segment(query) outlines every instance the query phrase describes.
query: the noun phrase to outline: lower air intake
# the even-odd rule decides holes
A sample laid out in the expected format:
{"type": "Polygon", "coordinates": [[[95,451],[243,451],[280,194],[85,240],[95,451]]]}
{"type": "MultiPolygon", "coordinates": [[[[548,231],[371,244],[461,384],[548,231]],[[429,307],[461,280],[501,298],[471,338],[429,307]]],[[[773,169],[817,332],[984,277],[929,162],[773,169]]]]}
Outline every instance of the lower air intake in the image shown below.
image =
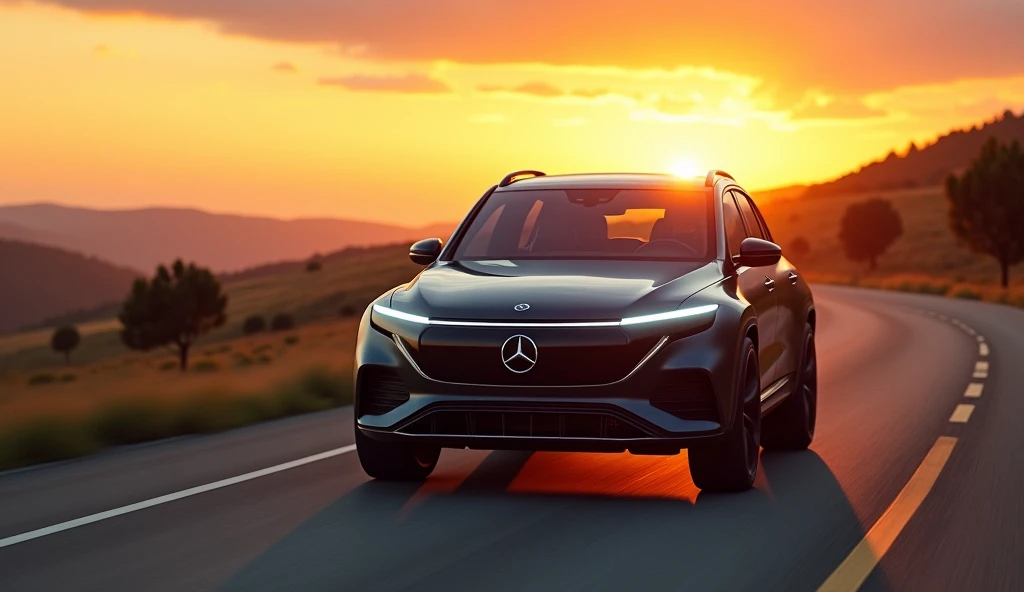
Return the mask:
{"type": "Polygon", "coordinates": [[[357,400],[360,415],[383,415],[410,400],[410,393],[401,378],[392,369],[375,366],[364,366],[360,372],[358,386],[357,400]]]}
{"type": "Polygon", "coordinates": [[[596,412],[510,411],[483,411],[437,410],[398,430],[402,433],[418,435],[552,438],[624,439],[640,439],[653,437],[649,433],[611,414],[596,412]]]}
{"type": "Polygon", "coordinates": [[[666,373],[650,401],[653,406],[684,420],[719,421],[717,407],[714,394],[714,388],[708,373],[700,370],[676,370],[666,373]]]}

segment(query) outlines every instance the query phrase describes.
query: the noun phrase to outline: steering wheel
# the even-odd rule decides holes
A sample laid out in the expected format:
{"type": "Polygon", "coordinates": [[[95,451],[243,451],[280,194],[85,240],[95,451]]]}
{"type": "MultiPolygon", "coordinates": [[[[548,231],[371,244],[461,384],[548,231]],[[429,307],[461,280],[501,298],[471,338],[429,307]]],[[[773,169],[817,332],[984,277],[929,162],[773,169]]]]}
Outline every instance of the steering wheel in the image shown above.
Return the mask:
{"type": "Polygon", "coordinates": [[[684,250],[691,256],[696,257],[699,255],[698,251],[690,245],[684,242],[673,239],[664,238],[666,239],[653,239],[642,245],[634,251],[638,254],[648,250],[654,250],[667,247],[676,250],[680,248],[684,250]]]}

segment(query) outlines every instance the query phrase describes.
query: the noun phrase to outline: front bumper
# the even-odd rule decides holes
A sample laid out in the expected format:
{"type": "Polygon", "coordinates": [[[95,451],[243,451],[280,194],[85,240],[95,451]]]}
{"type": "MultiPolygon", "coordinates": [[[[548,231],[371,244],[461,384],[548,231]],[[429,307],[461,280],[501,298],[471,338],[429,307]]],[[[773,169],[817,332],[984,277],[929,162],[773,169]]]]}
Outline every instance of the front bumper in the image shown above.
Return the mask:
{"type": "MultiPolygon", "coordinates": [[[[367,314],[361,325],[356,355],[356,425],[366,436],[383,441],[419,442],[451,448],[616,452],[671,454],[700,440],[716,437],[732,426],[722,419],[734,417],[733,384],[737,331],[730,316],[719,314],[710,325],[690,333],[666,335],[634,369],[611,383],[582,386],[530,386],[469,384],[437,380],[422,370],[403,340],[383,328],[372,325],[367,314]],[[662,395],[682,376],[690,384],[700,383],[705,402],[698,411],[692,401],[667,402],[662,395]],[[378,387],[370,383],[383,373],[389,376],[395,391],[406,389],[408,400],[394,399],[390,406],[369,400],[378,387]]],[[[492,334],[496,357],[503,339],[517,331],[492,334]]],[[[695,390],[680,383],[675,390],[695,390]]]]}

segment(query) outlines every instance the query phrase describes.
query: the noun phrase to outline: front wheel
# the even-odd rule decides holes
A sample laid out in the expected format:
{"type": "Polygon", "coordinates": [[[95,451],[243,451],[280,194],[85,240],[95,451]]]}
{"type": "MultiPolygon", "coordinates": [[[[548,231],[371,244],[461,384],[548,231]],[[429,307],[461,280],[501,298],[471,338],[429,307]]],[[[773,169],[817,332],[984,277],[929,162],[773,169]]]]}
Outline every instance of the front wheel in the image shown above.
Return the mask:
{"type": "Polygon", "coordinates": [[[817,392],[817,364],[813,329],[809,323],[805,326],[801,361],[794,390],[783,402],[764,419],[764,429],[762,443],[766,450],[802,450],[808,448],[814,437],[816,418],[817,392]]]}
{"type": "Polygon", "coordinates": [[[397,481],[421,481],[426,479],[434,469],[439,459],[440,447],[403,443],[382,442],[373,439],[366,435],[356,425],[355,434],[355,442],[359,461],[366,474],[378,480],[397,481]]]}
{"type": "Polygon", "coordinates": [[[737,392],[739,402],[731,430],[711,443],[697,445],[689,449],[688,453],[691,478],[700,489],[712,492],[730,492],[745,491],[753,486],[759,460],[761,421],[760,392],[760,378],[757,354],[751,339],[745,338],[741,351],[737,392]]]}

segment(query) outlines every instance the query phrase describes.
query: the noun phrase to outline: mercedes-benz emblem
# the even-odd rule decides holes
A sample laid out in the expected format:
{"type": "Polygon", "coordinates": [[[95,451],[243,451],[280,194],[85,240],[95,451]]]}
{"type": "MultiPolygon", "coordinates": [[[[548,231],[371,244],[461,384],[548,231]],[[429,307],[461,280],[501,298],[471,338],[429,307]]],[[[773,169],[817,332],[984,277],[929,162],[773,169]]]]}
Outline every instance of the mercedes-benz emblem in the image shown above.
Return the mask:
{"type": "Polygon", "coordinates": [[[521,303],[514,306],[514,310],[520,312],[528,310],[530,307],[530,305],[526,303],[521,303]]]}
{"type": "Polygon", "coordinates": [[[506,340],[501,347],[501,355],[502,361],[506,368],[514,373],[523,373],[527,372],[533,368],[537,362],[538,354],[537,346],[532,339],[524,335],[519,334],[511,337],[506,340]]]}

